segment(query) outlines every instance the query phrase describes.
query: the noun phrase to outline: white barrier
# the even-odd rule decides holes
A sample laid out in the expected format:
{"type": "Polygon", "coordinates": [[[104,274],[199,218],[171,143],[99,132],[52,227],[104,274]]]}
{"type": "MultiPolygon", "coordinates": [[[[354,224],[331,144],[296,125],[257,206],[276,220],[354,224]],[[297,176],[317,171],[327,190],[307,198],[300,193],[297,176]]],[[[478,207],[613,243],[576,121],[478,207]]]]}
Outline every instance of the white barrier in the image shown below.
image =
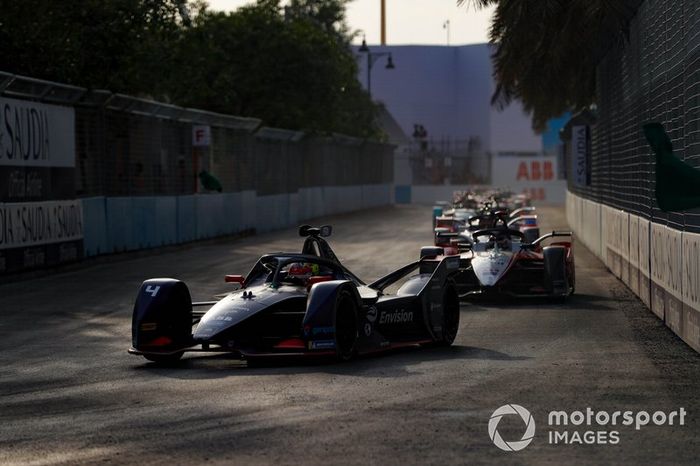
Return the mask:
{"type": "Polygon", "coordinates": [[[619,278],[673,331],[694,349],[700,352],[700,234],[684,232],[596,202],[582,198],[571,193],[566,194],[567,220],[579,239],[595,253],[615,275],[619,278]]]}
{"type": "Polygon", "coordinates": [[[634,293],[639,296],[640,292],[639,285],[639,271],[640,267],[639,262],[639,225],[640,217],[629,213],[628,233],[629,231],[629,242],[628,261],[629,267],[627,284],[634,293]]]}
{"type": "Polygon", "coordinates": [[[651,235],[650,231],[651,227],[651,222],[640,218],[639,223],[639,266],[640,270],[639,281],[639,291],[638,295],[647,307],[651,308],[651,271],[650,273],[651,260],[650,245],[651,235]]]}
{"type": "Polygon", "coordinates": [[[580,199],[579,220],[583,225],[583,229],[586,233],[588,247],[600,258],[603,258],[602,223],[602,209],[600,204],[587,200],[580,199]]]}
{"type": "Polygon", "coordinates": [[[683,303],[682,318],[680,323],[681,329],[681,337],[691,346],[698,351],[700,351],[700,235],[692,233],[682,232],[682,248],[684,252],[683,259],[683,303]]]}
{"type": "Polygon", "coordinates": [[[620,277],[623,282],[629,286],[630,282],[630,267],[629,263],[630,251],[630,224],[629,213],[620,210],[616,212],[618,224],[618,233],[617,242],[620,258],[620,277]]]}
{"type": "Polygon", "coordinates": [[[664,319],[664,312],[665,292],[664,288],[666,269],[666,262],[665,255],[668,251],[664,244],[664,234],[665,226],[655,223],[651,223],[650,236],[650,252],[651,292],[651,309],[659,318],[664,319]]]}

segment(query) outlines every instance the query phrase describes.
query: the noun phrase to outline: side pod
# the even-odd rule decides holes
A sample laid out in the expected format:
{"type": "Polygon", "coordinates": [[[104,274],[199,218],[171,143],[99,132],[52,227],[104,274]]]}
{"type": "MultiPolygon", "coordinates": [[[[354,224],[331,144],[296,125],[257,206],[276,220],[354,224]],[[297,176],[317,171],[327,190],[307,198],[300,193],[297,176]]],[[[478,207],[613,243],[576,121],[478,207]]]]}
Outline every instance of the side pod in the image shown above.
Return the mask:
{"type": "Polygon", "coordinates": [[[171,353],[191,345],[192,339],[192,303],[189,291],[185,283],[172,279],[163,278],[146,280],[140,287],[134,307],[132,321],[132,342],[133,348],[140,352],[149,353],[171,353]]]}
{"type": "Polygon", "coordinates": [[[308,298],[306,314],[303,322],[304,338],[309,349],[331,349],[335,347],[337,325],[336,318],[336,308],[342,295],[350,299],[349,303],[354,307],[355,321],[357,327],[357,315],[362,305],[361,300],[354,285],[348,280],[336,280],[316,284],[312,287],[308,298]]]}

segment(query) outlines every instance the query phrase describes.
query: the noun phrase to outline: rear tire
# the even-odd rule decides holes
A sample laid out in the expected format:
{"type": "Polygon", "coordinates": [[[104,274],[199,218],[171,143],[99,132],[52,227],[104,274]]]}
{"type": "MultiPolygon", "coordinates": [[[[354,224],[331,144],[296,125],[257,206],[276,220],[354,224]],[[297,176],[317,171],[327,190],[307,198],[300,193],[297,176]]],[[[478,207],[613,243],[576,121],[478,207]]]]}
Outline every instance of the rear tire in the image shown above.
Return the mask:
{"type": "Polygon", "coordinates": [[[336,303],[335,330],[335,336],[336,358],[340,361],[347,361],[353,358],[356,352],[356,345],[358,337],[357,320],[357,305],[353,295],[347,290],[342,290],[338,295],[336,303]]]}
{"type": "Polygon", "coordinates": [[[150,361],[155,363],[164,365],[173,364],[179,361],[182,357],[184,353],[183,351],[171,354],[143,354],[144,358],[150,361]]]}
{"type": "Polygon", "coordinates": [[[460,303],[458,294],[453,286],[448,286],[445,291],[443,297],[443,311],[442,334],[442,339],[436,343],[440,346],[451,346],[455,340],[459,329],[460,315],[460,303]]]}

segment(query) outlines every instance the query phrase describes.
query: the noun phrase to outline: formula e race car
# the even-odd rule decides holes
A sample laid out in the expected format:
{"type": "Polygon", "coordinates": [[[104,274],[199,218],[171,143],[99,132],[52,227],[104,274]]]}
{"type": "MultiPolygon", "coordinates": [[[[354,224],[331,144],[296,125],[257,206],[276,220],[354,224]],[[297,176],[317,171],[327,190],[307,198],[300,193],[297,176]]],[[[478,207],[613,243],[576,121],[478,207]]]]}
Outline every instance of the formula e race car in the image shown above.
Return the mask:
{"type": "Polygon", "coordinates": [[[298,230],[305,240],[301,253],[275,253],[262,256],[245,278],[239,275],[227,275],[225,281],[241,284],[241,288],[227,294],[218,301],[193,303],[186,283],[172,279],[153,279],[143,282],[135,301],[132,324],[132,347],[129,352],[157,362],[174,362],[187,351],[230,352],[246,359],[276,356],[324,356],[346,361],[356,355],[416,344],[450,345],[455,340],[459,324],[459,299],[450,275],[459,268],[459,256],[413,262],[368,285],[342,265],[324,238],[331,233],[331,226],[315,228],[305,225],[298,230]],[[387,288],[400,285],[395,294],[389,294],[387,288]]]}
{"type": "Polygon", "coordinates": [[[535,207],[523,207],[510,212],[500,209],[494,209],[486,204],[477,214],[465,219],[454,216],[448,217],[436,217],[435,238],[435,246],[450,248],[456,237],[459,243],[473,243],[473,233],[480,230],[502,226],[518,230],[523,233],[523,237],[526,242],[535,241],[540,235],[540,231],[535,207]]]}
{"type": "Polygon", "coordinates": [[[421,251],[421,259],[433,258],[439,262],[445,255],[458,254],[460,258],[459,270],[452,275],[461,299],[476,295],[493,294],[516,296],[535,296],[562,299],[573,293],[575,289],[575,271],[573,249],[573,234],[568,231],[557,231],[544,235],[532,242],[527,242],[522,231],[503,226],[479,230],[472,233],[472,242],[465,243],[459,242],[459,238],[453,238],[451,248],[433,247],[424,247],[421,251]],[[567,241],[548,241],[565,236],[567,241]]]}

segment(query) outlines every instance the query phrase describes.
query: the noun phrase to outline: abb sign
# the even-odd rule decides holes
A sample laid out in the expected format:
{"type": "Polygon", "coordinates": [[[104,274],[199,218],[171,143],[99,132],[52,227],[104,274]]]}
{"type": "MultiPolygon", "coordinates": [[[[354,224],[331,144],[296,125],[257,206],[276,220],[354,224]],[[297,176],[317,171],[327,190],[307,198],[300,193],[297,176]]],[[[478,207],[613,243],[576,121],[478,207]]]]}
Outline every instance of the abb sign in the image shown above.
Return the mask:
{"type": "Polygon", "coordinates": [[[506,155],[495,155],[492,160],[492,185],[527,194],[532,200],[558,203],[563,201],[565,193],[565,180],[558,180],[557,158],[553,156],[528,156],[506,155]]]}
{"type": "Polygon", "coordinates": [[[552,161],[547,160],[543,161],[533,160],[528,162],[522,161],[519,165],[516,177],[516,181],[538,181],[542,180],[547,181],[554,179],[554,170],[552,161]]]}

